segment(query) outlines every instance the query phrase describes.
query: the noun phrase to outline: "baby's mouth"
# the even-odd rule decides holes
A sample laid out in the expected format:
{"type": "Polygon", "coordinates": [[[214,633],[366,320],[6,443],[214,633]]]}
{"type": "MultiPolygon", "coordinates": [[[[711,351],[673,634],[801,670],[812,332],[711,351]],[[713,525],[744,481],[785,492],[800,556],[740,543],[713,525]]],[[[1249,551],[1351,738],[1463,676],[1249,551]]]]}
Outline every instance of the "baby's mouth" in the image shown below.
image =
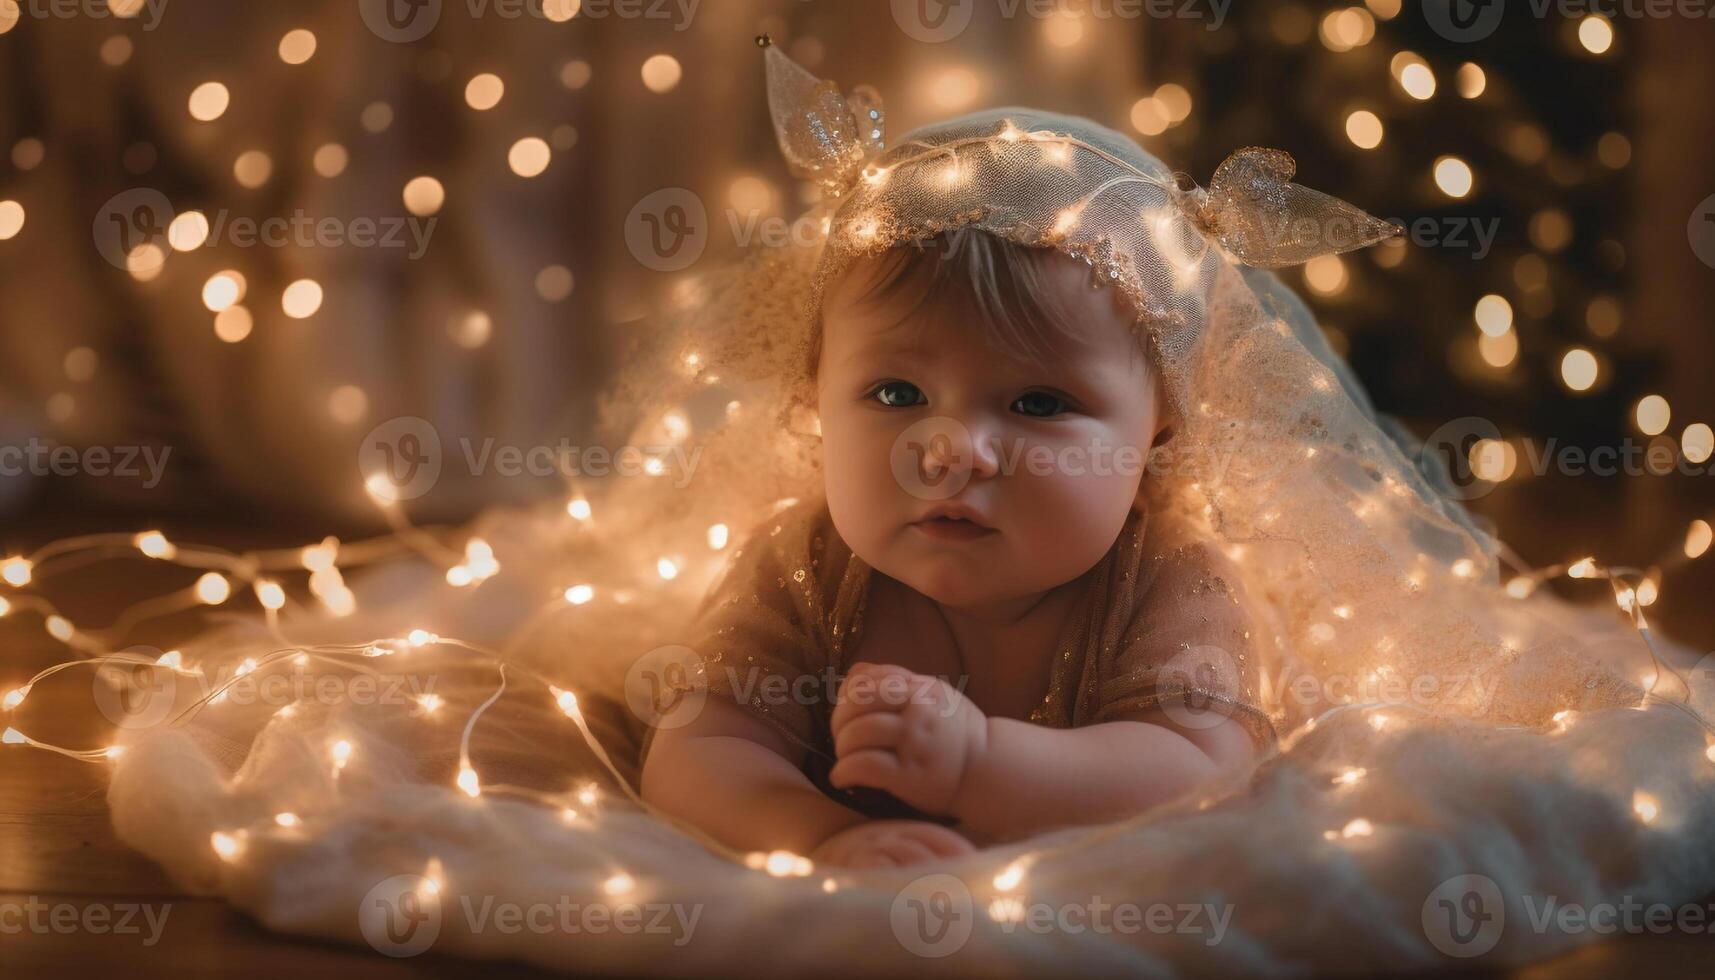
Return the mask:
{"type": "Polygon", "coordinates": [[[983,523],[979,517],[965,508],[939,507],[920,520],[913,522],[910,526],[926,536],[943,541],[970,541],[997,534],[998,530],[983,523]]]}

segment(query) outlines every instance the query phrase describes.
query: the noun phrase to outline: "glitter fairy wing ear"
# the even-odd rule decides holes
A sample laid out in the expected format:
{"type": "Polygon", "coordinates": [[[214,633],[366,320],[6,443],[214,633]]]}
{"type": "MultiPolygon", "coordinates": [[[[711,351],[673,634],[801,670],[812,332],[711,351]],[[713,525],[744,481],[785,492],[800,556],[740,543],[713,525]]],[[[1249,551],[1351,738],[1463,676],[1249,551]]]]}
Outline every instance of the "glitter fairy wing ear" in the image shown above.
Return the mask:
{"type": "Polygon", "coordinates": [[[1189,204],[1193,219],[1237,259],[1254,267],[1271,269],[1300,264],[1320,256],[1345,252],[1401,235],[1406,229],[1396,224],[1376,218],[1337,198],[1291,183],[1297,167],[1292,157],[1284,151],[1252,147],[1233,152],[1218,168],[1207,191],[1197,193],[1189,204]]]}
{"type": "Polygon", "coordinates": [[[879,94],[870,86],[859,86],[848,96],[842,96],[833,82],[817,78],[774,47],[765,35],[757,40],[764,49],[769,107],[780,148],[794,175],[816,180],[837,197],[854,182],[868,155],[885,147],[885,118],[879,94]]]}

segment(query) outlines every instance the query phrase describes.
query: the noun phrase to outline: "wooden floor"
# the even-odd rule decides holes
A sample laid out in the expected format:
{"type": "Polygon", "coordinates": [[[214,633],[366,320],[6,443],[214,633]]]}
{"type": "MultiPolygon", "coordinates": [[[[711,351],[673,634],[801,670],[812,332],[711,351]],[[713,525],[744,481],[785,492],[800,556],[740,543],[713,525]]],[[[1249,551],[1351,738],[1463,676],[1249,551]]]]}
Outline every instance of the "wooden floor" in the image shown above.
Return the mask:
{"type": "MultiPolygon", "coordinates": [[[[361,949],[271,935],[220,901],[188,897],[174,888],[157,866],[123,846],[113,833],[105,804],[105,768],[11,745],[0,751],[0,931],[0,977],[26,977],[48,972],[135,977],[226,977],[243,974],[356,978],[455,975],[478,969],[485,973],[529,974],[524,968],[473,964],[433,954],[397,960],[361,949]],[[113,930],[128,908],[148,907],[162,925],[152,944],[147,920],[136,911],[125,934],[113,930]],[[33,907],[41,930],[19,916],[33,907]]],[[[1708,935],[1674,935],[1610,941],[1516,974],[1534,980],[1632,975],[1706,977],[1715,958],[1715,940],[1708,935]]],[[[79,570],[74,577],[84,594],[70,594],[60,582],[44,582],[42,590],[78,621],[99,625],[115,604],[186,584],[162,566],[124,562],[79,570]]],[[[31,736],[66,745],[96,748],[111,738],[92,705],[88,678],[39,688],[19,713],[31,736]]],[[[0,621],[0,690],[9,689],[42,667],[65,658],[63,649],[41,630],[39,617],[16,615],[0,621]]],[[[166,648],[194,627],[194,620],[178,619],[149,625],[135,640],[166,648]]],[[[241,546],[271,546],[293,542],[229,531],[185,538],[241,546]]],[[[0,545],[15,547],[26,542],[6,539],[0,545]]]]}

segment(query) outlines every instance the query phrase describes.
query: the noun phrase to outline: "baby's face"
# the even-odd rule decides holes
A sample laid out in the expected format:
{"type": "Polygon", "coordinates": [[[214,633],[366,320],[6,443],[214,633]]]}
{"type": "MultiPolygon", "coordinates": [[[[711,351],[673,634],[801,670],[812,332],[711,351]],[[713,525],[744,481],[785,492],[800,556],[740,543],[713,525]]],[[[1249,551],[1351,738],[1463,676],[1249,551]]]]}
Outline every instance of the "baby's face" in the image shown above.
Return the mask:
{"type": "Polygon", "coordinates": [[[1136,500],[1149,450],[1162,427],[1153,371],[1132,328],[1133,317],[1115,289],[1092,289],[1089,266],[1052,252],[1044,272],[1070,319],[1050,340],[1051,356],[1022,361],[997,351],[959,298],[931,302],[902,322],[888,303],[853,304],[871,271],[860,263],[835,286],[824,305],[818,391],[827,496],[834,525],[848,546],[870,566],[944,605],[975,611],[1034,596],[1071,581],[1093,567],[1114,544],[1136,500]]]}

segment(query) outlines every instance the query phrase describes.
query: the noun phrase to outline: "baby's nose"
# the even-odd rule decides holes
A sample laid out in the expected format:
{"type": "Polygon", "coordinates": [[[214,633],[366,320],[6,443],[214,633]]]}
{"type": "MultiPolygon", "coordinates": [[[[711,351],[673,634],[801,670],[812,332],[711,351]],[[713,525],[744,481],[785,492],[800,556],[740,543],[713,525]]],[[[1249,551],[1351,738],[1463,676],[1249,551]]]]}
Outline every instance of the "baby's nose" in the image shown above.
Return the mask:
{"type": "Polygon", "coordinates": [[[946,427],[945,438],[930,440],[923,462],[932,475],[943,473],[962,473],[975,478],[990,478],[1000,472],[1000,435],[980,421],[961,419],[946,427]]]}

